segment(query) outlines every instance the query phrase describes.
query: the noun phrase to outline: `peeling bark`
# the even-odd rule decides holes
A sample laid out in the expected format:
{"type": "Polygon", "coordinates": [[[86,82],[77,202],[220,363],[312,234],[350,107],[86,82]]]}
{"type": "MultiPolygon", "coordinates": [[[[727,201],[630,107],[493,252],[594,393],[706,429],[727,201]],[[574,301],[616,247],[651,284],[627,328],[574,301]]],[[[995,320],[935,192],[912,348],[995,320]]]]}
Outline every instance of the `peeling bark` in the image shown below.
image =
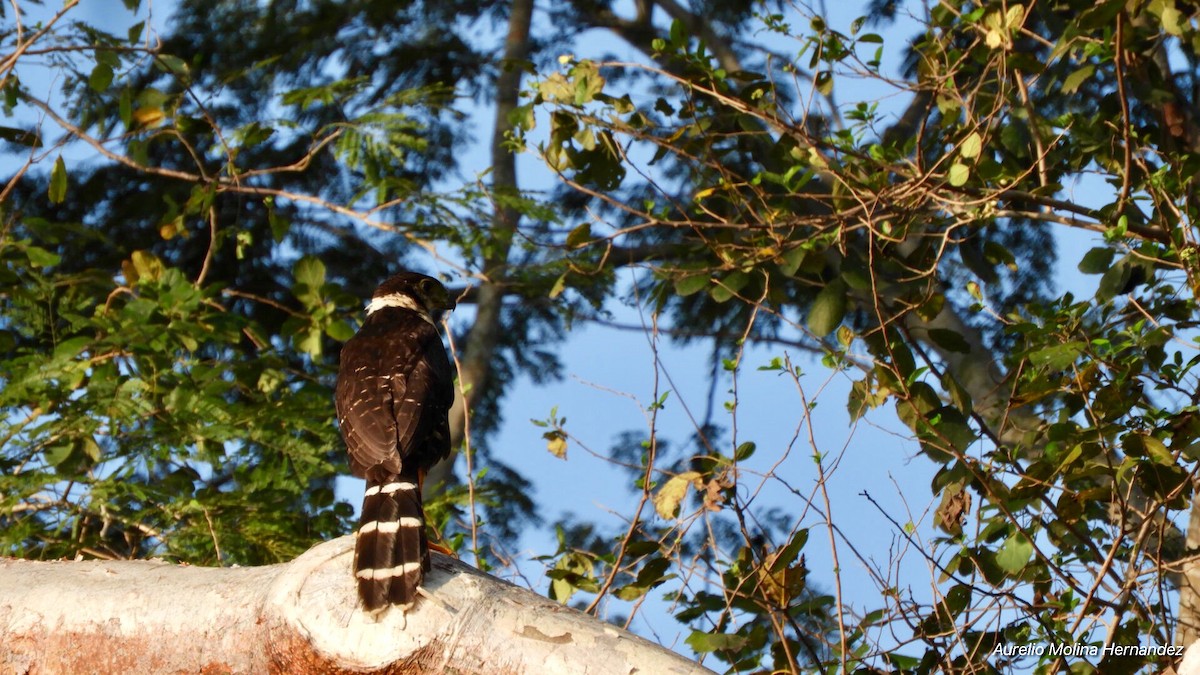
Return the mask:
{"type": "Polygon", "coordinates": [[[232,672],[237,673],[545,673],[710,673],[695,663],[618,628],[481,573],[452,558],[433,553],[434,568],[425,581],[425,596],[410,613],[390,610],[374,619],[358,606],[351,569],[352,535],[318,545],[290,563],[252,568],[201,568],[156,561],[41,562],[10,559],[0,561],[0,671],[22,673],[232,672]]]}

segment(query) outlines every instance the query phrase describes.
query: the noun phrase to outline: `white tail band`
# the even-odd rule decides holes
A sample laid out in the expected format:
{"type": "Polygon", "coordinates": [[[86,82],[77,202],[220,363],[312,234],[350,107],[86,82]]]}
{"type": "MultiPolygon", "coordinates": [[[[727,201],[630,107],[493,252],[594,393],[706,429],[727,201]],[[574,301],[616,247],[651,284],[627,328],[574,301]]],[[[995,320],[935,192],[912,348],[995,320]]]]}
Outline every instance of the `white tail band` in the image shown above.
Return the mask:
{"type": "Polygon", "coordinates": [[[356,572],[356,577],[362,579],[371,579],[378,580],[403,576],[406,574],[420,570],[423,566],[418,562],[416,563],[405,563],[391,568],[375,569],[361,569],[356,572]]]}
{"type": "Polygon", "coordinates": [[[366,534],[377,531],[386,534],[398,532],[400,528],[418,528],[422,526],[421,520],[413,517],[402,517],[395,521],[371,521],[362,525],[359,529],[359,534],[366,534]]]}
{"type": "Polygon", "coordinates": [[[416,484],[409,482],[393,482],[380,486],[373,486],[365,490],[364,497],[369,497],[378,494],[390,494],[402,490],[408,491],[417,489],[416,484]]]}

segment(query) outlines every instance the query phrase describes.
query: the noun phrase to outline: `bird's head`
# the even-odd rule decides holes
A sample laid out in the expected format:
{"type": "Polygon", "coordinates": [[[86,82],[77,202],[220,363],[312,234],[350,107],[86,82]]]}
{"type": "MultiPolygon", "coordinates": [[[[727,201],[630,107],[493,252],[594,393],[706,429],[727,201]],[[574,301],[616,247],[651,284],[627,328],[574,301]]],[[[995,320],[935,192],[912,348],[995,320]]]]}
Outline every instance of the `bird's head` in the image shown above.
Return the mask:
{"type": "Polygon", "coordinates": [[[398,307],[416,311],[432,323],[437,322],[445,311],[454,310],[455,303],[441,282],[434,278],[416,272],[402,271],[392,276],[379,285],[367,307],[368,315],[387,307],[398,307]]]}

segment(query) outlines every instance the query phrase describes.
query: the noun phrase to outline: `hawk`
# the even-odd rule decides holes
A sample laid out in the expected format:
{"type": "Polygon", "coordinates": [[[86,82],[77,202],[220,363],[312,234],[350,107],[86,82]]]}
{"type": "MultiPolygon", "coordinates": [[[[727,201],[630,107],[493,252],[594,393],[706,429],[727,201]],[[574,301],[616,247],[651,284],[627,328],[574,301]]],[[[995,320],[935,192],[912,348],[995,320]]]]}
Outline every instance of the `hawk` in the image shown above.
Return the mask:
{"type": "Polygon", "coordinates": [[[360,598],[367,612],[378,612],[394,604],[406,610],[413,605],[424,574],[430,567],[421,489],[424,476],[432,465],[448,456],[451,447],[447,416],[454,399],[453,374],[436,324],[442,313],[455,307],[439,280],[417,273],[404,271],[390,277],[377,288],[366,308],[367,316],[359,332],[342,346],[335,401],[341,433],[347,446],[352,473],[367,480],[356,542],[354,568],[360,598]]]}

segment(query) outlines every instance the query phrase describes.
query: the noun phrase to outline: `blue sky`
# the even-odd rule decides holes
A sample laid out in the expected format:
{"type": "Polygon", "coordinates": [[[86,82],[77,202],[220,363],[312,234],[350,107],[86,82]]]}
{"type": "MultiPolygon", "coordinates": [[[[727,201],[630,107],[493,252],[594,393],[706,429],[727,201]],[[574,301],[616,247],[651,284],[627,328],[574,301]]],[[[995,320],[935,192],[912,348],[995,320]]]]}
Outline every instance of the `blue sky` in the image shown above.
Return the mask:
{"type": "MultiPolygon", "coordinates": [[[[766,345],[748,347],[739,378],[739,405],[732,415],[722,410],[732,383],[727,377],[716,390],[716,422],[738,433],[727,441],[726,453],[745,440],[757,443],[757,455],[744,466],[743,484],[749,491],[761,483],[752,473],[773,470],[802,494],[815,496],[814,507],[824,510],[813,451],[827,455],[829,513],[842,530],[834,539],[840,564],[843,603],[859,615],[878,608],[882,597],[869,569],[883,570],[895,587],[912,583],[914,594],[928,602],[930,569],[913,550],[899,556],[909,546],[879,509],[859,493],[866,492],[899,523],[917,522],[919,536],[930,536],[933,500],[928,486],[938,467],[916,454],[917,448],[888,405],[852,427],[846,407],[851,375],[826,370],[810,353],[766,345]],[[804,397],[817,405],[806,419],[800,391],[790,378],[757,369],[786,355],[806,373],[799,381],[804,397]],[[858,559],[841,537],[847,537],[866,562],[858,559]]],[[[578,323],[561,354],[566,377],[561,382],[537,386],[524,379],[506,396],[504,428],[492,444],[499,456],[534,475],[538,501],[549,522],[568,512],[619,529],[638,498],[623,474],[572,441],[565,462],[548,454],[541,429],[528,420],[547,418],[552,408],[568,419],[567,430],[602,456],[622,431],[648,431],[646,407],[667,389],[671,392],[657,420],[657,434],[679,444],[695,432],[691,417],[703,418],[708,399],[712,354],[707,344],[680,347],[664,337],[653,346],[649,332],[622,330],[596,324],[578,323]]],[[[831,593],[835,591],[834,548],[820,516],[775,481],[766,481],[755,508],[777,507],[792,511],[804,526],[813,527],[805,551],[811,581],[831,593]]],[[[631,627],[683,651],[688,630],[666,615],[664,603],[650,603],[631,627]]],[[[881,109],[902,110],[908,99],[889,88],[882,91],[863,80],[837,81],[838,104],[846,108],[858,100],[880,100],[881,109]]],[[[611,52],[629,60],[645,61],[605,34],[573,52],[577,58],[602,57],[611,52]]],[[[904,40],[917,29],[911,21],[903,20],[889,31],[884,69],[898,69],[904,40]]],[[[525,534],[524,552],[530,557],[554,551],[554,533],[548,529],[525,534]]],[[[522,187],[535,189],[550,179],[534,157],[525,157],[520,164],[522,187]]],[[[847,33],[862,3],[834,3],[828,24],[847,33]]],[[[617,324],[648,325],[651,318],[634,307],[609,303],[617,324]]],[[[522,574],[543,592],[547,583],[536,561],[521,565],[522,574]]],[[[801,47],[764,32],[757,35],[785,54],[801,47]]],[[[629,611],[627,603],[615,602],[610,609],[619,615],[629,611]]],[[[627,288],[634,274],[645,274],[644,269],[625,272],[627,288]]],[[[483,111],[480,128],[491,117],[483,111]]]]}
{"type": "MultiPolygon", "coordinates": [[[[648,431],[646,407],[663,392],[670,392],[657,421],[656,433],[674,443],[682,443],[695,432],[691,417],[702,418],[708,403],[711,350],[704,344],[682,347],[663,337],[653,345],[648,333],[577,322],[561,352],[565,377],[559,382],[537,387],[524,377],[505,398],[503,428],[491,444],[496,454],[534,480],[537,500],[548,525],[525,534],[518,552],[521,573],[542,594],[547,586],[541,564],[531,558],[553,552],[557,542],[550,524],[567,512],[617,530],[637,499],[625,476],[602,458],[621,432],[648,431]],[[541,429],[529,420],[546,418],[555,406],[573,437],[565,461],[549,455],[541,429]]],[[[887,409],[851,427],[845,406],[850,379],[827,370],[808,354],[769,346],[748,347],[739,379],[739,406],[732,415],[721,410],[731,382],[726,380],[716,389],[717,422],[737,431],[726,451],[746,440],[757,443],[758,453],[744,468],[765,473],[777,459],[786,458],[773,470],[806,495],[818,481],[813,449],[840,461],[828,477],[829,509],[859,552],[883,567],[903,544],[885,518],[859,493],[866,490],[899,520],[929,523],[929,481],[936,468],[922,458],[911,459],[917,448],[887,409]],[[788,356],[807,373],[799,380],[805,396],[816,405],[808,419],[795,383],[777,373],[756,370],[774,358],[788,356]]],[[[877,608],[880,594],[861,564],[841,547],[841,569],[845,604],[861,612],[877,608]]],[[[656,600],[643,609],[633,629],[680,649],[688,631],[665,614],[656,600]]],[[[828,533],[814,528],[806,553],[812,581],[832,591],[834,579],[828,533]]],[[[467,184],[486,172],[492,110],[483,106],[474,111],[480,141],[465,159],[461,177],[467,184]]],[[[69,15],[120,33],[133,21],[113,3],[84,2],[69,15]]],[[[605,33],[594,32],[573,53],[581,59],[611,53],[644,61],[605,33]]],[[[837,98],[843,106],[862,98],[885,97],[882,105],[901,108],[907,100],[890,92],[858,90],[867,84],[850,80],[838,83],[837,98]]],[[[553,179],[533,155],[520,158],[523,188],[548,187],[553,179]]],[[[796,499],[777,484],[768,481],[757,504],[796,508],[796,499]]],[[[614,302],[608,307],[616,322],[628,325],[649,324],[650,318],[636,308],[614,302]]],[[[23,81],[37,93],[48,93],[59,85],[44,72],[24,66],[23,81]]],[[[835,3],[829,24],[845,32],[857,14],[854,3],[835,3]]],[[[899,581],[911,577],[918,588],[928,574],[915,555],[906,557],[899,581]]],[[[890,30],[886,66],[899,64],[898,49],[910,27],[890,30]]],[[[161,31],[169,24],[170,1],[151,4],[153,24],[161,31]]],[[[357,506],[362,484],[349,480],[338,483],[341,497],[357,506]]],[[[91,158],[91,150],[77,145],[64,153],[69,161],[91,158]]],[[[470,308],[452,320],[459,328],[470,322],[470,308]]],[[[822,520],[809,509],[802,524],[816,526],[822,520]]],[[[780,41],[774,48],[786,52],[800,46],[780,41]]],[[[625,271],[627,288],[634,274],[646,274],[645,270],[625,271]]],[[[450,272],[431,260],[427,271],[450,272]]],[[[629,606],[618,602],[611,611],[626,614],[629,606]]],[[[759,482],[748,474],[744,484],[754,487],[759,482]]]]}
{"type": "MultiPolygon", "coordinates": [[[[772,470],[802,494],[815,496],[810,509],[776,480],[765,483],[758,503],[789,509],[800,524],[813,528],[805,551],[811,581],[832,593],[835,589],[834,552],[836,546],[844,605],[861,614],[880,607],[881,592],[871,573],[883,571],[893,585],[909,589],[918,600],[929,601],[937,575],[877,507],[860,494],[865,491],[897,522],[915,524],[915,537],[921,541],[935,536],[929,483],[938,467],[923,457],[888,405],[852,426],[845,405],[852,375],[827,370],[808,353],[767,345],[748,347],[738,381],[738,405],[734,413],[717,412],[716,421],[737,431],[727,448],[752,440],[759,447],[742,480],[747,489],[759,485],[753,473],[772,470]],[[797,384],[779,373],[757,370],[774,358],[787,356],[806,373],[797,384]],[[813,451],[826,456],[826,495],[817,490],[818,474],[813,451]],[[832,541],[816,508],[827,509],[840,529],[832,541]],[[816,404],[806,417],[804,399],[816,404]]],[[[491,444],[496,454],[532,478],[547,527],[525,533],[519,552],[521,574],[542,594],[548,585],[536,556],[552,553],[557,544],[550,524],[566,512],[617,529],[637,499],[624,474],[611,466],[603,456],[622,431],[648,431],[646,407],[666,390],[671,392],[657,419],[657,434],[680,444],[695,431],[690,417],[703,417],[708,401],[711,350],[706,344],[681,347],[664,338],[654,342],[648,333],[581,322],[575,325],[561,353],[564,380],[539,387],[523,377],[505,398],[503,427],[491,444]],[[568,421],[566,427],[573,437],[565,461],[548,454],[542,428],[529,422],[546,418],[553,408],[568,421]]],[[[838,102],[844,109],[859,100],[879,101],[883,110],[899,111],[908,98],[867,80],[839,79],[835,85],[838,102]]],[[[1085,298],[1094,290],[1094,280],[1073,273],[1075,261],[1100,237],[1070,232],[1061,239],[1064,272],[1055,282],[1085,298]]],[[[688,630],[666,615],[665,604],[657,600],[648,604],[632,628],[680,650],[688,630]]],[[[491,110],[476,109],[480,141],[463,163],[462,180],[472,181],[486,169],[491,110]]],[[[901,48],[917,26],[909,19],[885,30],[884,70],[893,74],[899,69],[901,48]]],[[[553,180],[533,156],[521,158],[522,185],[529,190],[546,186],[553,180]]],[[[846,33],[863,3],[832,3],[828,23],[846,33]]],[[[611,38],[596,37],[574,53],[579,58],[629,51],[611,38]]],[[[634,306],[614,302],[608,307],[619,324],[649,324],[649,317],[634,306]]],[[[104,3],[87,2],[79,8],[79,19],[104,23],[114,16],[104,3]]],[[[361,492],[360,482],[341,482],[341,497],[357,505],[361,492]]],[[[717,411],[731,398],[728,378],[716,390],[717,411]]],[[[170,3],[154,3],[155,22],[164,26],[170,3]]],[[[471,320],[470,308],[451,321],[461,328],[471,320]]],[[[626,287],[644,269],[624,272],[626,287]]],[[[780,42],[775,48],[794,51],[799,45],[780,42]]],[[[615,603],[614,613],[627,613],[628,605],[615,603]]],[[[442,271],[437,262],[429,261],[428,271],[442,271]]],[[[1085,193],[1094,187],[1080,184],[1076,189],[1085,193]]]]}

